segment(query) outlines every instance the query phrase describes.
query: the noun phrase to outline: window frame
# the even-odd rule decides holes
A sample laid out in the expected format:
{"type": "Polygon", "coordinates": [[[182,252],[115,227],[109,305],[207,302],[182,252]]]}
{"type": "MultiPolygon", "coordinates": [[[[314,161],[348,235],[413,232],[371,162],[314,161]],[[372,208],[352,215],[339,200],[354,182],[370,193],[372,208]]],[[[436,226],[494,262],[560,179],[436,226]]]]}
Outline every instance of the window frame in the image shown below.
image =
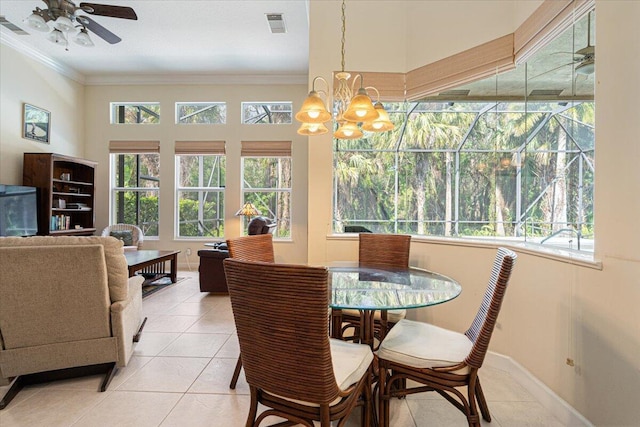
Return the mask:
{"type": "MultiPolygon", "coordinates": [[[[175,153],[175,208],[174,239],[181,240],[200,240],[223,239],[225,234],[225,217],[226,195],[226,155],[221,153],[219,154],[201,154],[175,153]],[[197,236],[184,236],[180,235],[180,192],[199,192],[198,200],[201,200],[201,192],[208,192],[222,193],[222,218],[217,218],[216,221],[221,221],[221,225],[223,230],[222,236],[209,236],[205,235],[197,236]],[[224,162],[224,166],[218,166],[218,168],[223,168],[224,172],[220,171],[223,184],[215,187],[207,186],[186,187],[180,186],[180,175],[181,171],[180,160],[181,156],[198,157],[199,177],[202,178],[203,174],[204,157],[218,157],[224,162]]],[[[198,218],[204,220],[203,205],[199,203],[198,210],[198,218]]]]}
{"type": "MultiPolygon", "coordinates": [[[[129,152],[125,153],[117,152],[110,152],[110,204],[109,215],[110,223],[114,224],[120,222],[122,218],[116,210],[118,205],[117,198],[119,193],[124,193],[128,192],[139,193],[148,192],[155,193],[157,198],[157,214],[158,218],[156,226],[158,233],[157,235],[151,234],[147,232],[139,217],[139,206],[136,207],[136,225],[142,229],[144,234],[145,239],[149,238],[150,240],[159,239],[160,226],[161,222],[160,215],[160,176],[152,180],[159,184],[155,187],[145,187],[137,185],[133,187],[121,186],[117,185],[116,179],[119,167],[119,156],[133,155],[137,157],[136,162],[139,162],[139,155],[154,155],[158,156],[158,162],[160,162],[160,156],[159,152],[145,152],[135,153],[129,152]]],[[[136,178],[137,184],[141,183],[139,173],[136,178]]]]}
{"type": "MultiPolygon", "coordinates": [[[[110,124],[115,125],[157,125],[161,123],[161,106],[160,102],[110,102],[110,124]],[[136,122],[122,122],[118,121],[118,117],[123,115],[124,111],[120,113],[116,112],[119,107],[136,107],[140,110],[143,108],[147,110],[147,114],[158,116],[156,122],[150,122],[140,121],[140,117],[138,117],[136,122]],[[154,112],[147,109],[150,106],[158,106],[158,113],[154,112]]],[[[139,116],[142,111],[138,111],[139,116]]]]}
{"type": "Polygon", "coordinates": [[[180,125],[222,125],[226,124],[227,114],[227,103],[223,101],[195,101],[191,102],[187,101],[176,101],[175,104],[175,124],[180,125]],[[219,106],[223,107],[224,112],[222,121],[215,123],[202,123],[180,122],[179,109],[181,105],[194,106],[209,106],[191,114],[192,115],[196,115],[208,109],[213,108],[219,106]]]}
{"type": "MultiPolygon", "coordinates": [[[[250,155],[245,156],[241,156],[240,172],[241,186],[241,206],[247,202],[246,193],[276,193],[276,195],[285,193],[289,195],[289,227],[285,236],[279,236],[280,232],[277,227],[274,233],[274,240],[287,241],[292,241],[293,209],[293,158],[291,155],[287,156],[270,156],[266,155],[262,156],[250,155]],[[290,187],[262,187],[250,188],[246,187],[245,172],[245,159],[275,159],[279,162],[282,159],[288,159],[290,164],[291,176],[290,187]]],[[[248,221],[242,216],[242,231],[243,235],[247,234],[248,221]]],[[[280,219],[275,211],[275,217],[268,217],[278,223],[280,219]]],[[[267,216],[266,212],[262,211],[260,206],[255,206],[261,212],[261,216],[267,216]]]]}
{"type": "MultiPolygon", "coordinates": [[[[246,125],[291,125],[293,122],[293,118],[294,114],[293,109],[293,103],[290,101],[267,101],[263,102],[255,101],[254,102],[248,101],[242,101],[241,104],[241,124],[246,125]],[[250,123],[249,120],[254,119],[246,117],[246,106],[250,105],[257,106],[268,106],[279,105],[277,104],[288,105],[290,110],[286,111],[269,111],[272,113],[288,113],[289,117],[288,121],[275,123],[270,120],[267,122],[262,122],[262,121],[250,123]]],[[[262,116],[262,117],[271,115],[266,110],[262,116]]]]}

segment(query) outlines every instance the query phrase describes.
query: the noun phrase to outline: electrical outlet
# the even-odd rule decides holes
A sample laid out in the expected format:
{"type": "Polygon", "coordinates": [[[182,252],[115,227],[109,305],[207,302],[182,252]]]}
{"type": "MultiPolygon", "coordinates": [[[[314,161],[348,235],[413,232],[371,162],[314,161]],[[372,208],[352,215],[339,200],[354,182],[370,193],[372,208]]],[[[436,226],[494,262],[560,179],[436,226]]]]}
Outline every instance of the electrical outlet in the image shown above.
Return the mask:
{"type": "Polygon", "coordinates": [[[191,256],[192,253],[191,248],[187,248],[186,250],[186,254],[187,256],[191,256]]]}

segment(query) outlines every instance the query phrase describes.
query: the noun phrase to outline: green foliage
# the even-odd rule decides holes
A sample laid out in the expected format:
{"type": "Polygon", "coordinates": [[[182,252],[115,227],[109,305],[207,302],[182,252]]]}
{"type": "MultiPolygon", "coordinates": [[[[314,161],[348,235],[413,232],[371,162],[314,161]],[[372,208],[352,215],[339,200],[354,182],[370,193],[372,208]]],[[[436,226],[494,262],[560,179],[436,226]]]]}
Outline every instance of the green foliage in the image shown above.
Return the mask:
{"type": "Polygon", "coordinates": [[[457,112],[442,111],[442,103],[424,103],[407,105],[408,114],[395,114],[396,130],[356,140],[336,141],[334,153],[334,178],[336,182],[334,218],[336,230],[340,231],[343,225],[361,225],[377,232],[406,232],[421,235],[498,236],[546,236],[557,229],[574,227],[583,230],[584,235],[593,234],[593,103],[576,103],[574,108],[563,109],[554,104],[537,104],[539,111],[527,111],[521,103],[498,103],[491,108],[481,103],[456,103],[457,112]]]}

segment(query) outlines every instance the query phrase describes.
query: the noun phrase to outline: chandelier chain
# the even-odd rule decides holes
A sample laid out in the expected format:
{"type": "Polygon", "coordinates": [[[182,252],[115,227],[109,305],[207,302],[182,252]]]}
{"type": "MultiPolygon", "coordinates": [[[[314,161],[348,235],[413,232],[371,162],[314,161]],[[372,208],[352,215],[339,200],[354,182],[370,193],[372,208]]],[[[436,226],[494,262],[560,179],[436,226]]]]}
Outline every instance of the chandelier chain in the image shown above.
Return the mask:
{"type": "Polygon", "coordinates": [[[344,73],[345,67],[345,44],[346,22],[345,14],[346,6],[346,1],[344,0],[342,2],[341,12],[342,14],[341,19],[342,25],[341,32],[342,30],[341,44],[341,71],[343,71],[344,73]]]}

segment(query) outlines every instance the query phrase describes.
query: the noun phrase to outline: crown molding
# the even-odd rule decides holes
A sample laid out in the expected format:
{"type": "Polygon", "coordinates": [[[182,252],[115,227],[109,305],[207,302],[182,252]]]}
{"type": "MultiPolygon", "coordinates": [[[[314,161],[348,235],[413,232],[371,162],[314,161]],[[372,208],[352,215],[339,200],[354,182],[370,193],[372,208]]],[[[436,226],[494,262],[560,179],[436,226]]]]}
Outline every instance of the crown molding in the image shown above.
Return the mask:
{"type": "Polygon", "coordinates": [[[85,84],[97,86],[112,85],[203,85],[211,84],[228,85],[263,85],[270,84],[275,85],[308,84],[308,77],[306,74],[286,75],[271,75],[267,74],[261,75],[242,75],[186,74],[137,74],[133,75],[129,74],[107,74],[103,75],[89,75],[85,77],[85,84]]]}
{"type": "Polygon", "coordinates": [[[86,84],[86,79],[84,75],[69,67],[51,58],[45,54],[20,40],[18,36],[13,36],[2,31],[0,34],[0,43],[11,48],[28,57],[50,68],[58,73],[67,77],[81,84],[86,84]]]}

